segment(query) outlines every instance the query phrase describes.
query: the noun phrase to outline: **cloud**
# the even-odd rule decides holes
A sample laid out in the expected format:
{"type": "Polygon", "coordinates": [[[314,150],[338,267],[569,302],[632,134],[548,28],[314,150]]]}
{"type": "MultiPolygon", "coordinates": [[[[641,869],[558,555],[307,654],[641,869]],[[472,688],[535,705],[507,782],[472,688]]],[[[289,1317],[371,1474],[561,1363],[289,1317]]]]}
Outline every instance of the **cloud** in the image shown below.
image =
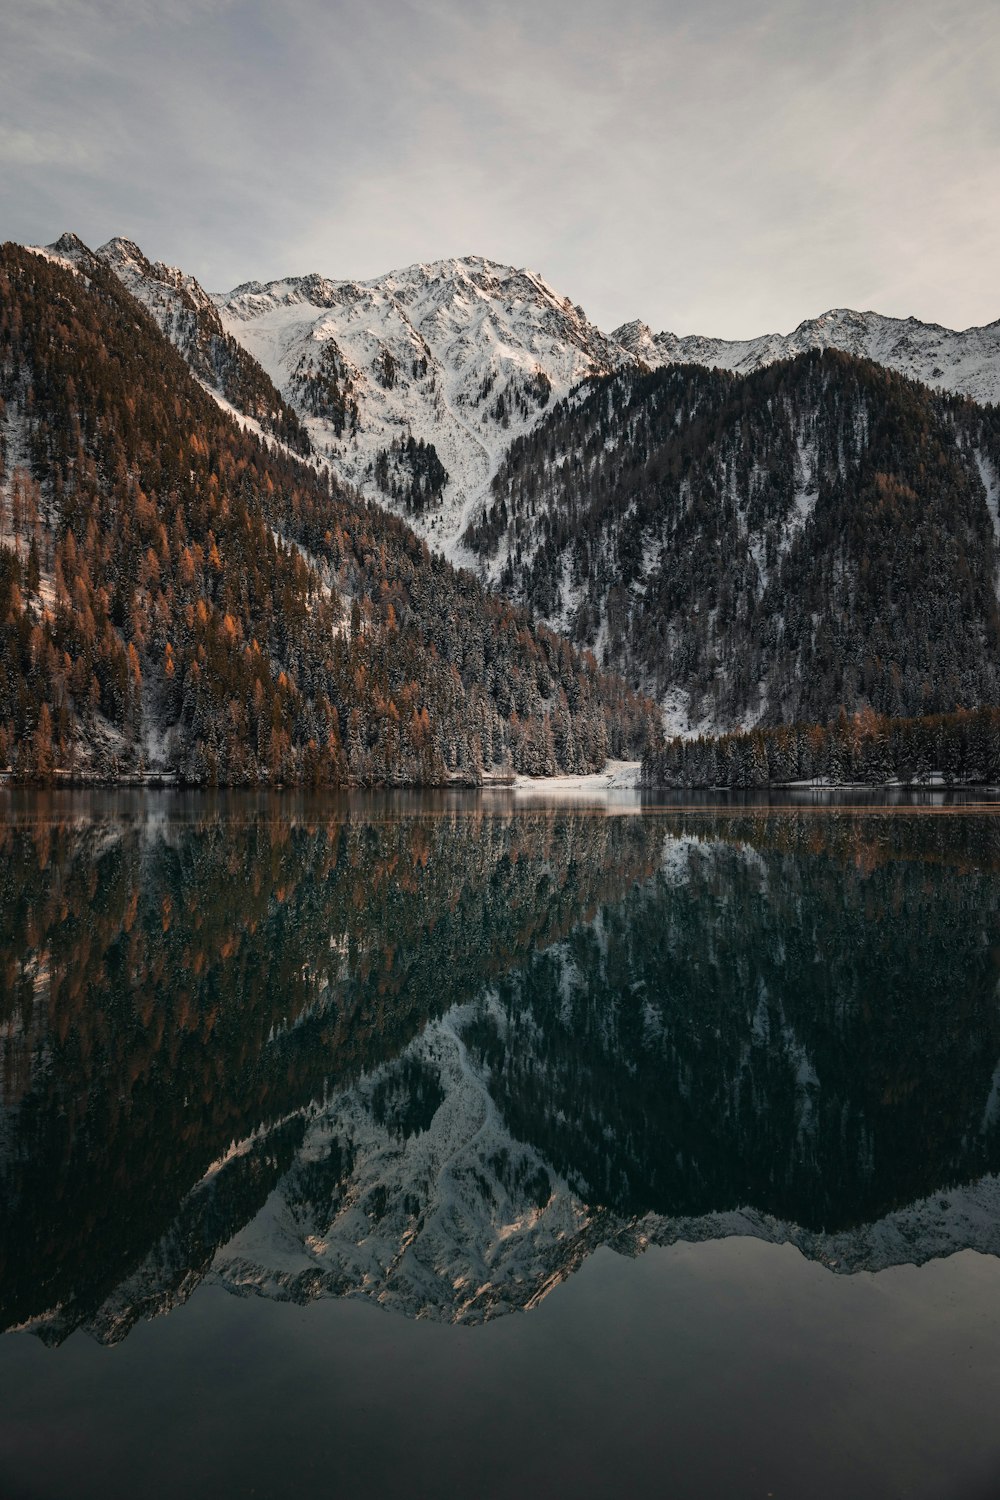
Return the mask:
{"type": "Polygon", "coordinates": [[[84,170],[94,170],[98,160],[84,140],[72,139],[51,133],[40,133],[26,129],[20,129],[0,123],[0,165],[28,167],[45,167],[58,166],[84,170]]]}
{"type": "Polygon", "coordinates": [[[738,336],[791,325],[828,306],[860,303],[955,323],[985,321],[999,314],[992,272],[999,235],[1000,43],[993,0],[868,0],[820,6],[813,0],[533,0],[379,0],[171,0],[7,0],[0,60],[0,204],[8,234],[43,239],[72,224],[86,239],[127,232],[158,258],[178,261],[213,286],[313,267],[334,275],[370,275],[415,260],[473,251],[535,267],[607,326],[637,314],[657,326],[738,336]]]}

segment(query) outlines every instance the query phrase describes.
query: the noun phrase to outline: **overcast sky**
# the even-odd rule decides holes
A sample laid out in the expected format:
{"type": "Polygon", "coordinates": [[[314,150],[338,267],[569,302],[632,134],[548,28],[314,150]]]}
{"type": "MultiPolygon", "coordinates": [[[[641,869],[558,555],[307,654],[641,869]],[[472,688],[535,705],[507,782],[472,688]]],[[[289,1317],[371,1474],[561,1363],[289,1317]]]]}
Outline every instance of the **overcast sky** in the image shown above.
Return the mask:
{"type": "Polygon", "coordinates": [[[834,305],[873,308],[961,327],[1000,318],[1000,8],[997,0],[507,0],[0,0],[0,237],[39,243],[71,227],[94,246],[118,232],[136,240],[151,257],[182,265],[212,289],[314,269],[335,277],[367,277],[419,260],[474,253],[536,269],[606,329],[637,315],[657,329],[737,336],[783,330],[834,305]]]}

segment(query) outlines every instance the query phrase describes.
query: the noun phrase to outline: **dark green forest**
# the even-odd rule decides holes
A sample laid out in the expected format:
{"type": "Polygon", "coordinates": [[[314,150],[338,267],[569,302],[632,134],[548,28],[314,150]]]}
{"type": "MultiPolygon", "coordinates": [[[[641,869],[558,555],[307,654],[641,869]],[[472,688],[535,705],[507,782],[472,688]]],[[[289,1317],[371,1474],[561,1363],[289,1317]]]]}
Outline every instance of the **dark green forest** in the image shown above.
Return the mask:
{"type": "Polygon", "coordinates": [[[1000,783],[1000,709],[982,709],[903,720],[879,716],[868,710],[849,716],[842,710],[833,724],[806,724],[757,728],[751,731],[690,739],[674,738],[661,749],[648,751],[643,760],[642,779],[647,786],[666,788],[701,788],[724,787],[754,789],[803,781],[832,785],[857,784],[879,786],[892,782],[914,785],[926,784],[932,777],[949,785],[1000,783]]]}
{"type": "Polygon", "coordinates": [[[448,476],[433,443],[425,443],[423,438],[415,440],[411,434],[405,439],[396,439],[389,448],[379,450],[375,460],[373,477],[381,490],[396,501],[404,504],[408,513],[419,515],[426,509],[440,502],[448,476]]]}
{"type": "Polygon", "coordinates": [[[492,566],[502,591],[526,604],[538,618],[561,622],[576,643],[600,650],[603,662],[658,696],[679,693],[695,724],[829,722],[843,709],[900,718],[1000,704],[997,543],[984,480],[996,485],[1000,462],[1000,413],[960,397],[941,395],[873,364],[834,352],[806,354],[743,377],[694,366],[670,366],[652,373],[622,372],[582,387],[512,446],[493,486],[492,500],[466,540],[492,566]]]}

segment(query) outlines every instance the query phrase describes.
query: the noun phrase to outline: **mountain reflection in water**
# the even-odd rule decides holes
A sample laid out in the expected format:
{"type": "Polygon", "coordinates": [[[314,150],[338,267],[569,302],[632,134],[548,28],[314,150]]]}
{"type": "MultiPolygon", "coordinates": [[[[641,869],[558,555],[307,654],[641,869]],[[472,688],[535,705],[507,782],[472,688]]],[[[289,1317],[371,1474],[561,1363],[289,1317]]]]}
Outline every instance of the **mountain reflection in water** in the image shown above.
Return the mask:
{"type": "Polygon", "coordinates": [[[587,809],[489,807],[477,800],[21,795],[7,798],[0,834],[0,1328],[28,1327],[53,1344],[82,1324],[108,1343],[185,1298],[203,1280],[287,1300],[360,1293],[415,1316],[475,1322],[535,1303],[602,1243],[635,1254],[649,1244],[746,1234],[792,1243],[839,1271],[921,1261],[965,1247],[1000,1253],[1000,941],[1000,819],[882,812],[678,811],[612,817],[587,809]]]}

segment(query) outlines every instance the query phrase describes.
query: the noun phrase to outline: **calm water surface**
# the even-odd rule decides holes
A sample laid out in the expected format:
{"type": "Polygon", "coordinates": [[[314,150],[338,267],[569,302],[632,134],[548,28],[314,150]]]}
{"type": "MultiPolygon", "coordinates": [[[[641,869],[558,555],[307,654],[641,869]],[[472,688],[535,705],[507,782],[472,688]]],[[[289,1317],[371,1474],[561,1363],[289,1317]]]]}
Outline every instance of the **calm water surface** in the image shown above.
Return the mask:
{"type": "Polygon", "coordinates": [[[1000,818],[996,808],[929,797],[925,806],[648,806],[515,805],[508,798],[0,794],[0,1330],[0,1497],[153,1496],[414,1496],[983,1497],[1000,1492],[1000,818]]]}

